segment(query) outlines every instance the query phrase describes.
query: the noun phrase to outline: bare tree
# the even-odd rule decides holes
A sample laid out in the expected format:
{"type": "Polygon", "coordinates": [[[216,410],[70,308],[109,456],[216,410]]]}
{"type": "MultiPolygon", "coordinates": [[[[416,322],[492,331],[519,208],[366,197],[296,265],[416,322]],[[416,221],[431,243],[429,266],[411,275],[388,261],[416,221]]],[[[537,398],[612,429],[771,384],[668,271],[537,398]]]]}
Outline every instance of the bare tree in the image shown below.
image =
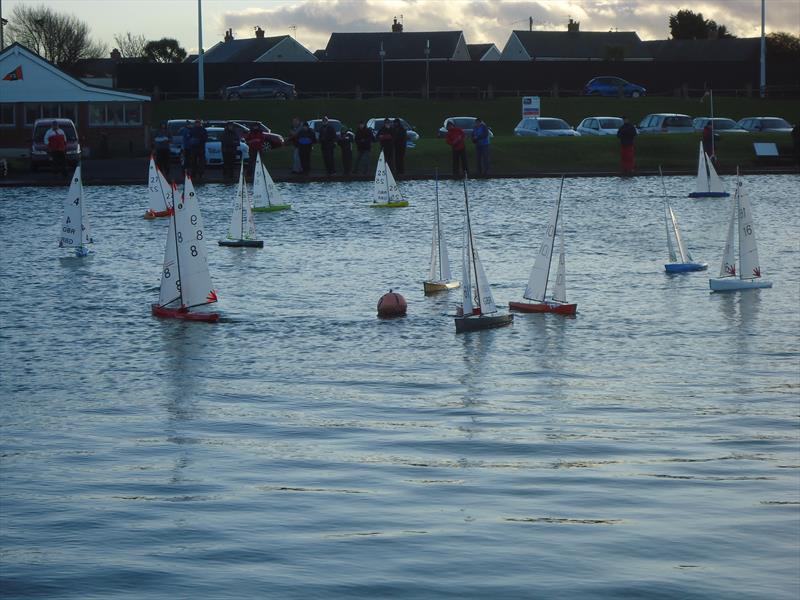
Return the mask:
{"type": "Polygon", "coordinates": [[[24,5],[16,5],[12,10],[12,16],[7,27],[10,41],[19,43],[60,67],[69,67],[81,58],[95,58],[103,56],[107,53],[107,45],[90,40],[88,25],[73,16],[58,13],[45,6],[32,7],[24,5]]]}
{"type": "Polygon", "coordinates": [[[145,47],[148,43],[144,35],[134,35],[129,31],[123,34],[115,34],[114,39],[116,46],[123,58],[137,58],[145,56],[145,47]]]}

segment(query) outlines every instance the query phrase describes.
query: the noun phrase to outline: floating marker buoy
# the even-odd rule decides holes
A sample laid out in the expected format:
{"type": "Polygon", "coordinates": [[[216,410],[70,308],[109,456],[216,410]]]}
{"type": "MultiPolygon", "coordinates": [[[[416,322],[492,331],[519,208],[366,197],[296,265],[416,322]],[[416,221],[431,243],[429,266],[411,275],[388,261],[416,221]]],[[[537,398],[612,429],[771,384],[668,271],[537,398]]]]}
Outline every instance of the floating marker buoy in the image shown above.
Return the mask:
{"type": "Polygon", "coordinates": [[[383,295],[379,300],[377,307],[377,312],[379,317],[397,317],[406,315],[407,305],[405,298],[401,295],[390,290],[388,293],[383,295]]]}

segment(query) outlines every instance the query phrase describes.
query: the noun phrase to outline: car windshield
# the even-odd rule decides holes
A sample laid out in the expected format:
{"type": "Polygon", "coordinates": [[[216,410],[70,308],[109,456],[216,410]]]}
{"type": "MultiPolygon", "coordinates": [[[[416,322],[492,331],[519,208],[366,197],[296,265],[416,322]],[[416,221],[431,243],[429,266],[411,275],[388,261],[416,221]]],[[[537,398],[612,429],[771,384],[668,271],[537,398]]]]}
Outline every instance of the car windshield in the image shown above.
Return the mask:
{"type": "Polygon", "coordinates": [[[663,125],[665,127],[683,127],[692,128],[692,123],[690,118],[686,116],[672,116],[670,117],[665,117],[663,125]]]}
{"type": "Polygon", "coordinates": [[[570,129],[566,122],[558,119],[539,119],[539,128],[545,130],[549,130],[570,129]]]}
{"type": "MultiPolygon", "coordinates": [[[[372,119],[373,123],[372,127],[375,129],[378,129],[382,127],[385,119],[381,118],[379,119],[372,119]]],[[[413,129],[406,120],[400,117],[400,122],[403,128],[408,129],[413,129]]],[[[392,126],[395,118],[388,118],[390,126],[392,126]]]]}
{"type": "Polygon", "coordinates": [[[463,118],[452,118],[447,120],[453,123],[457,127],[464,129],[471,129],[474,127],[475,119],[470,117],[463,118]]]}
{"type": "Polygon", "coordinates": [[[600,119],[600,127],[603,129],[617,129],[622,126],[623,122],[622,118],[608,118],[604,119],[600,119]]]}
{"type": "Polygon", "coordinates": [[[723,120],[713,120],[713,128],[719,130],[727,130],[735,128],[738,128],[737,124],[732,120],[725,119],[723,120]]]}
{"type": "MultiPolygon", "coordinates": [[[[44,136],[47,130],[51,128],[52,124],[44,125],[41,124],[36,126],[33,137],[34,141],[38,143],[43,143],[44,136]]],[[[67,124],[62,123],[58,125],[64,132],[68,142],[73,142],[77,141],[77,135],[75,129],[67,124]]]]}
{"type": "Polygon", "coordinates": [[[791,126],[788,122],[783,119],[777,118],[770,118],[766,119],[763,119],[761,125],[762,129],[767,128],[791,128],[791,126]]]}

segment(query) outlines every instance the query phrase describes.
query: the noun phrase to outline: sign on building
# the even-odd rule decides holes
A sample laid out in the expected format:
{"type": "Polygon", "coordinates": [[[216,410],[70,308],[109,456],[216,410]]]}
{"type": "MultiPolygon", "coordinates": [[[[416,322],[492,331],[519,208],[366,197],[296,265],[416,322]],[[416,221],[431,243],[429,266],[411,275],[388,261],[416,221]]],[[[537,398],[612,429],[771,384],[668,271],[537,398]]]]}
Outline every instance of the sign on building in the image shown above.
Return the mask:
{"type": "Polygon", "coordinates": [[[536,96],[528,96],[522,98],[522,117],[540,117],[540,97],[536,96]]]}

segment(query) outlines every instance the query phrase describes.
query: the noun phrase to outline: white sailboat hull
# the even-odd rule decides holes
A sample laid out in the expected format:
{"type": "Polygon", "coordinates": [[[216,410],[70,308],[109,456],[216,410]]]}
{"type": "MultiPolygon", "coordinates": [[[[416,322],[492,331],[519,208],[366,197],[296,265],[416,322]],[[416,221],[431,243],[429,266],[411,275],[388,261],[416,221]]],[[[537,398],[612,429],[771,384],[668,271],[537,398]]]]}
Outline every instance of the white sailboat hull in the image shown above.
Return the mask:
{"type": "Polygon", "coordinates": [[[709,279],[710,290],[715,291],[733,291],[764,288],[771,288],[773,284],[769,281],[760,279],[740,279],[737,277],[729,277],[725,278],[709,279]]]}

